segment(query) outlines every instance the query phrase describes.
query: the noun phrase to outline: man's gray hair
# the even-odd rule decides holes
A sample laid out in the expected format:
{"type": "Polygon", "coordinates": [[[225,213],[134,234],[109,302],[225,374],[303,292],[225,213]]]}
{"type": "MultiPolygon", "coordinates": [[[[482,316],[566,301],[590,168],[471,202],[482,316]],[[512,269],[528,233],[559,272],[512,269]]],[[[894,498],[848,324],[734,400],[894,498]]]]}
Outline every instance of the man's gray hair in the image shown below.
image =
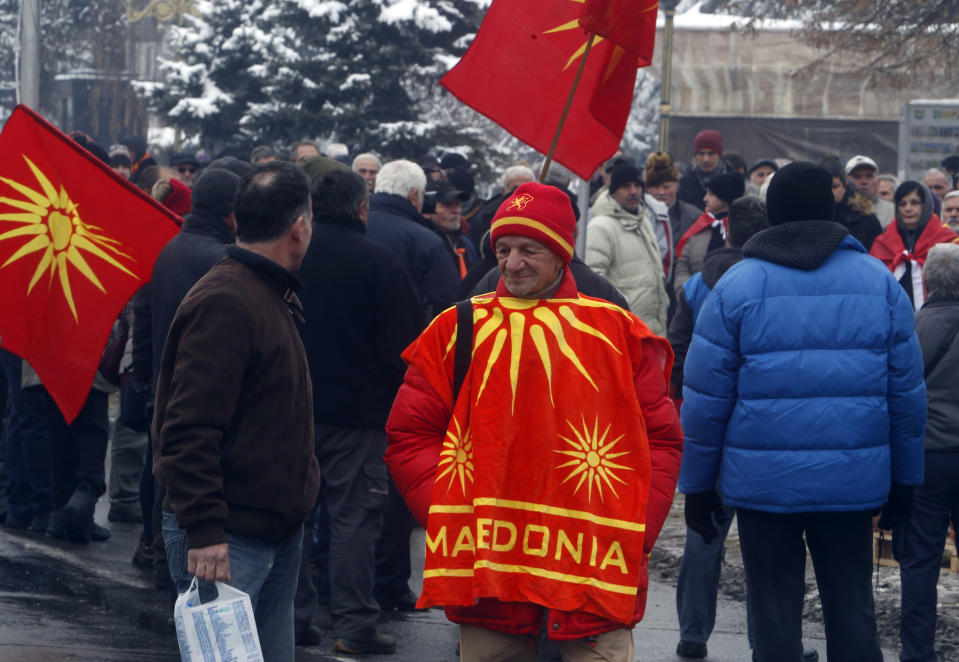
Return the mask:
{"type": "Polygon", "coordinates": [[[943,203],[945,200],[952,199],[958,197],[959,197],[959,190],[955,190],[948,192],[943,198],[943,203]]]}
{"type": "Polygon", "coordinates": [[[374,192],[399,195],[405,198],[416,188],[423,195],[426,185],[426,175],[420,166],[408,160],[401,159],[389,162],[383,165],[376,179],[374,192]]]}
{"type": "Polygon", "coordinates": [[[361,159],[373,159],[376,163],[379,169],[382,165],[377,155],[368,152],[359,154],[353,159],[351,167],[354,171],[356,170],[358,163],[361,159]]]}
{"type": "Polygon", "coordinates": [[[501,190],[507,191],[507,182],[514,177],[528,177],[528,181],[535,181],[536,176],[530,167],[523,165],[515,165],[508,168],[504,173],[500,181],[501,190]]]}
{"type": "MultiPolygon", "coordinates": [[[[569,169],[555,161],[551,163],[544,183],[564,187],[568,187],[572,179],[573,175],[569,169]]],[[[541,172],[542,168],[542,164],[537,164],[536,172],[541,172]]]]}
{"type": "Polygon", "coordinates": [[[930,297],[935,296],[943,297],[959,298],[959,245],[951,243],[944,243],[933,246],[928,253],[923,271],[930,297]]]}
{"type": "Polygon", "coordinates": [[[898,188],[900,181],[896,176],[889,174],[883,174],[878,176],[878,180],[888,182],[892,184],[894,189],[898,188]]]}

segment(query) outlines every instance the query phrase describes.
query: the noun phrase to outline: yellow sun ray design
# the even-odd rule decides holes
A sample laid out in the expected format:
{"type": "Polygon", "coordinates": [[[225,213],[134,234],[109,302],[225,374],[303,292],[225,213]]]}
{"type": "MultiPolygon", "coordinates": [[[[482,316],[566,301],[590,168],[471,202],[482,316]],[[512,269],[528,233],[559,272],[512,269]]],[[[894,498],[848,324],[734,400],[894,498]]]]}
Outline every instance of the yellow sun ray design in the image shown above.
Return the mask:
{"type": "Polygon", "coordinates": [[[553,468],[558,469],[571,469],[560,484],[565,484],[577,476],[579,479],[573,489],[573,494],[577,494],[585,482],[587,489],[587,501],[591,501],[594,485],[600,499],[605,502],[604,484],[615,497],[620,498],[612,481],[626,485],[626,481],[616,474],[617,470],[632,471],[634,468],[612,461],[630,453],[630,451],[612,452],[624,435],[620,435],[608,443],[606,441],[610,431],[610,425],[600,435],[598,418],[594,421],[594,425],[591,429],[582,417],[582,430],[577,429],[571,421],[566,421],[576,440],[561,435],[557,436],[572,448],[570,449],[555,450],[556,453],[573,458],[553,468]]]}
{"type": "Polygon", "coordinates": [[[456,431],[448,430],[438,464],[438,469],[442,471],[437,475],[437,481],[449,475],[447,490],[451,489],[454,483],[458,479],[464,498],[466,494],[466,481],[472,483],[474,479],[473,451],[469,428],[463,433],[458,422],[454,417],[453,422],[456,431]]]}
{"type": "Polygon", "coordinates": [[[141,280],[118,260],[123,259],[133,262],[132,257],[120,249],[121,242],[105,235],[100,227],[84,223],[78,212],[78,206],[71,198],[63,185],[58,186],[24,154],[23,158],[33,174],[40,191],[0,175],[0,180],[24,198],[0,197],[0,203],[19,212],[0,214],[0,223],[13,223],[22,226],[0,233],[0,241],[29,236],[34,237],[19,246],[0,267],[4,268],[29,255],[43,251],[27,287],[28,296],[45,272],[49,275],[49,287],[57,280],[75,320],[80,323],[70,280],[71,267],[102,292],[106,291],[101,281],[83,253],[87,252],[135,279],[141,280]]]}
{"type": "MultiPolygon", "coordinates": [[[[626,53],[625,49],[618,45],[615,45],[610,55],[603,78],[603,84],[608,80],[626,53]]],[[[551,34],[573,30],[581,29],[578,18],[546,30],[542,34],[551,34]]],[[[583,42],[572,54],[567,61],[562,70],[566,70],[583,56],[587,47],[588,37],[583,42]]],[[[595,34],[593,42],[594,47],[604,41],[603,37],[595,34]]],[[[643,9],[643,12],[658,11],[659,3],[643,9]]],[[[577,4],[583,4],[586,0],[569,0],[577,4]]]]}
{"type": "MultiPolygon", "coordinates": [[[[552,388],[555,357],[550,353],[557,350],[589,383],[597,391],[598,386],[567,339],[569,332],[579,333],[595,338],[605,343],[615,351],[621,353],[614,343],[600,331],[578,318],[572,305],[561,305],[558,316],[550,307],[538,306],[538,301],[501,297],[495,301],[509,312],[495,306],[488,314],[477,314],[480,308],[474,314],[474,321],[483,320],[476,331],[473,354],[492,338],[491,352],[482,368],[482,378],[474,401],[478,404],[484,392],[493,367],[503,353],[508,341],[508,369],[511,391],[511,412],[514,406],[526,337],[530,338],[547,378],[550,403],[555,406],[552,388]]],[[[451,339],[447,352],[452,348],[455,339],[451,339]]]]}

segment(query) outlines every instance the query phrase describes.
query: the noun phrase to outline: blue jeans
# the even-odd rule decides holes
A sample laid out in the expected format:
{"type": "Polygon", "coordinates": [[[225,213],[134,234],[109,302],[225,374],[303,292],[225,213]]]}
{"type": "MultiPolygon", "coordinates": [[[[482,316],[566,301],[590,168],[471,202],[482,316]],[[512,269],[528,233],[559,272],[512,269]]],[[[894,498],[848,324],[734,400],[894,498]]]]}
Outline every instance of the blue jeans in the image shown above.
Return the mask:
{"type": "MultiPolygon", "coordinates": [[[[265,662],[292,662],[295,658],[293,603],[297,582],[303,534],[301,529],[283,543],[271,543],[250,537],[228,534],[230,570],[230,585],[249,594],[254,612],[260,642],[265,662]]],[[[164,511],[162,525],[170,573],[179,594],[188,589],[193,577],[188,572],[186,531],[179,528],[173,514],[164,511]]],[[[206,600],[211,591],[208,585],[200,583],[201,600],[206,600]]]]}
{"type": "Polygon", "coordinates": [[[12,395],[10,419],[6,432],[5,465],[7,476],[7,492],[10,517],[29,521],[32,516],[48,513],[54,508],[52,459],[47,423],[49,397],[43,387],[37,386],[20,389],[22,358],[0,348],[0,363],[10,385],[12,395]]]}
{"type": "MultiPolygon", "coordinates": [[[[724,508],[723,519],[719,522],[720,534],[707,544],[699,533],[687,528],[685,547],[679,570],[676,598],[681,641],[706,644],[715,625],[718,583],[725,554],[725,541],[735,513],[735,508],[724,508]]],[[[753,645],[749,606],[747,600],[747,633],[751,649],[753,645]]]]}

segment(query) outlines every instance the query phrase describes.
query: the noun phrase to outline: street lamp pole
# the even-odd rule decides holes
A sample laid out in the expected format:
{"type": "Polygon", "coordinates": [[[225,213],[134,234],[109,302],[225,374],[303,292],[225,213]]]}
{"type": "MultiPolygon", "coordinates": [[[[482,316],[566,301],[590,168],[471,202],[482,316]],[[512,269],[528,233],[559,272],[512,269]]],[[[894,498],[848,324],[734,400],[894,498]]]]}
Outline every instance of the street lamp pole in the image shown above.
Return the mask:
{"type": "Polygon", "coordinates": [[[21,0],[20,15],[20,60],[18,101],[34,109],[39,110],[40,92],[40,0],[21,0]]]}
{"type": "Polygon", "coordinates": [[[673,25],[675,10],[678,0],[661,0],[660,6],[664,11],[665,17],[661,93],[659,132],[658,150],[662,152],[668,151],[668,142],[671,108],[670,104],[673,33],[673,25]]]}

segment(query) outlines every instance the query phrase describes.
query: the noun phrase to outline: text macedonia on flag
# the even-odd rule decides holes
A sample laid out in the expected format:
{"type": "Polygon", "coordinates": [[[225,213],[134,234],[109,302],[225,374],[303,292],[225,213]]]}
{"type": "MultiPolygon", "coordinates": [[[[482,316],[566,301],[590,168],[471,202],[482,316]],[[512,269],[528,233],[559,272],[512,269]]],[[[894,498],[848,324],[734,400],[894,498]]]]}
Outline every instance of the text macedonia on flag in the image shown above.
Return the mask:
{"type": "Polygon", "coordinates": [[[0,346],[28,360],[69,423],[76,417],[87,397],[113,323],[130,297],[149,279],[158,252],[178,231],[178,218],[27,107],[21,105],[16,108],[0,133],[0,280],[0,346]]]}
{"type": "MultiPolygon", "coordinates": [[[[441,79],[441,84],[461,101],[491,119],[522,141],[543,153],[549,150],[589,37],[579,25],[582,0],[494,0],[475,38],[460,62],[441,79]]],[[[596,37],[553,158],[587,180],[602,163],[618,149],[630,110],[639,59],[622,46],[601,37],[596,37]]]]}
{"type": "Polygon", "coordinates": [[[640,67],[647,66],[651,63],[655,40],[658,0],[586,0],[579,19],[580,25],[587,31],[608,39],[638,57],[640,67]]]}

